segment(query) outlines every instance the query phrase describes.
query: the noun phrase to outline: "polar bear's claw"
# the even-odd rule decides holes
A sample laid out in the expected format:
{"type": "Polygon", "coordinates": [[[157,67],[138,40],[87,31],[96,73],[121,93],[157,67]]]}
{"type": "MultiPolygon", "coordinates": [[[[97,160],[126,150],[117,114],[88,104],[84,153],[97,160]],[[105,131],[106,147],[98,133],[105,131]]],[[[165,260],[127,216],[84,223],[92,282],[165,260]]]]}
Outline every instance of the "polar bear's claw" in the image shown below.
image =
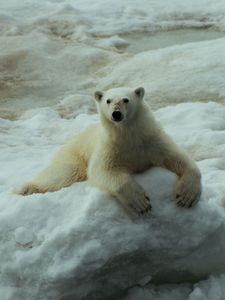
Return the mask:
{"type": "Polygon", "coordinates": [[[176,195],[176,200],[177,206],[185,208],[190,208],[192,207],[199,201],[201,190],[200,186],[195,185],[191,186],[185,185],[187,186],[177,187],[182,189],[183,190],[176,195]]]}
{"type": "Polygon", "coordinates": [[[141,213],[139,214],[143,215],[147,214],[152,210],[150,209],[152,208],[150,204],[149,207],[148,206],[145,210],[141,211],[141,213]]]}
{"type": "Polygon", "coordinates": [[[135,206],[136,210],[135,208],[137,214],[140,215],[148,214],[151,210],[150,198],[149,198],[146,194],[144,194],[144,198],[142,194],[142,198],[138,199],[137,200],[135,204],[136,204],[135,206]]]}
{"type": "Polygon", "coordinates": [[[175,187],[175,199],[177,206],[186,208],[190,208],[192,207],[199,201],[201,193],[201,176],[198,170],[196,168],[194,171],[187,173],[180,178],[177,183],[175,187]]]}

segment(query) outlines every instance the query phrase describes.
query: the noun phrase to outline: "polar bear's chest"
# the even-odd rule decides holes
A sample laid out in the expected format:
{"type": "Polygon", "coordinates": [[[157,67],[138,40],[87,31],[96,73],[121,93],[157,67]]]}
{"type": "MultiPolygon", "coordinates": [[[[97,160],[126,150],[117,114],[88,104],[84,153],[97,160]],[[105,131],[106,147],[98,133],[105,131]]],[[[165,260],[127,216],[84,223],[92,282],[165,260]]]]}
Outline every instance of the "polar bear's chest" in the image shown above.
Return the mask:
{"type": "Polygon", "coordinates": [[[146,151],[142,148],[141,150],[141,148],[137,151],[131,151],[130,150],[129,155],[125,155],[121,156],[121,166],[123,166],[127,168],[129,170],[134,173],[137,173],[142,172],[150,168],[152,165],[150,161],[146,151]]]}
{"type": "Polygon", "coordinates": [[[111,148],[112,150],[110,154],[109,154],[112,159],[116,164],[117,165],[128,170],[133,173],[135,173],[142,172],[150,168],[152,165],[149,159],[149,148],[145,143],[139,142],[133,142],[131,143],[125,143],[121,145],[115,145],[111,148]]]}

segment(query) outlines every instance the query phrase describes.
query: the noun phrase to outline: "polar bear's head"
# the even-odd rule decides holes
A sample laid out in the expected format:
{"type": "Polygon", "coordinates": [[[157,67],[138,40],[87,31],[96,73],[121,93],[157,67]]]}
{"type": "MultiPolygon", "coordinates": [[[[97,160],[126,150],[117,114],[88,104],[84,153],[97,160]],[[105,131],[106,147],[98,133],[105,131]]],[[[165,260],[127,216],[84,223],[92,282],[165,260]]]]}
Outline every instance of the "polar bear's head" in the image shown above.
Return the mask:
{"type": "Polygon", "coordinates": [[[99,113],[105,117],[112,122],[115,123],[125,122],[133,118],[135,114],[140,108],[145,91],[143,87],[139,87],[134,90],[127,88],[117,88],[111,89],[105,92],[101,92],[99,91],[95,92],[95,97],[97,104],[99,113]]]}

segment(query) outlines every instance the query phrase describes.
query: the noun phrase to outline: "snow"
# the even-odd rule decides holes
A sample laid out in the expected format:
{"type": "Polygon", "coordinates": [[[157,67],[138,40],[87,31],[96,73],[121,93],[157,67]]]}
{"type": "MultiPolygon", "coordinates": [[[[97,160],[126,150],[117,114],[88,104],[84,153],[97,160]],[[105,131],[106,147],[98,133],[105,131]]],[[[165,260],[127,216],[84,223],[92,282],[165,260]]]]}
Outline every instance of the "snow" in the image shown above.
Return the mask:
{"type": "Polygon", "coordinates": [[[155,51],[148,51],[137,54],[131,58],[122,58],[120,62],[113,65],[110,71],[106,70],[105,76],[98,84],[98,89],[108,89],[112,84],[117,86],[119,77],[121,85],[135,86],[142,85],[146,87],[147,95],[147,99],[153,108],[157,108],[169,103],[201,101],[212,100],[220,102],[224,101],[225,89],[224,79],[225,61],[224,52],[220,50],[225,48],[225,38],[215,40],[196,43],[191,43],[179,46],[175,46],[155,51]]]}
{"type": "MultiPolygon", "coordinates": [[[[128,0],[125,5],[122,1],[89,1],[70,0],[58,1],[19,1],[12,0],[0,2],[0,41],[1,45],[0,60],[0,76],[1,94],[3,99],[1,116],[15,118],[28,108],[47,106],[55,104],[71,96],[81,95],[85,98],[93,93],[96,88],[107,88],[123,85],[145,85],[149,100],[154,109],[173,103],[192,101],[205,101],[212,100],[224,103],[225,87],[223,79],[225,75],[225,59],[223,54],[224,38],[201,42],[196,42],[196,36],[201,28],[199,35],[201,40],[203,35],[217,30],[221,36],[225,37],[225,8],[223,0],[218,1],[212,4],[210,0],[184,1],[173,0],[168,4],[167,0],[153,1],[142,0],[142,4],[137,9],[136,0],[128,0]],[[148,40],[146,44],[151,44],[151,35],[156,36],[158,31],[166,36],[167,30],[189,30],[188,45],[170,47],[163,50],[149,51],[135,55],[130,54],[126,49],[127,43],[139,43],[138,32],[142,37],[144,33],[148,40]],[[134,31],[135,39],[126,38],[124,34],[132,35],[134,31]],[[190,44],[192,31],[194,38],[194,42],[190,44]],[[141,67],[145,66],[145,73],[141,67]]],[[[145,44],[142,38],[140,38],[140,44],[145,44]]],[[[174,36],[174,44],[179,43],[174,36]]]]}
{"type": "Polygon", "coordinates": [[[207,0],[190,1],[142,0],[138,5],[136,0],[119,1],[105,0],[22,1],[2,0],[0,4],[0,167],[0,300],[33,300],[106,299],[110,298],[122,300],[225,300],[225,265],[224,261],[225,239],[225,189],[224,185],[225,173],[225,58],[225,5],[223,0],[214,2],[207,0]],[[153,209],[149,216],[133,219],[128,216],[116,200],[89,186],[86,182],[78,183],[54,193],[39,194],[23,197],[15,194],[14,190],[35,175],[46,166],[54,154],[67,140],[98,120],[93,98],[93,91],[117,87],[122,85],[134,87],[144,86],[148,102],[167,133],[196,160],[202,173],[203,191],[199,204],[191,210],[178,209],[173,202],[173,187],[177,176],[167,171],[156,168],[135,177],[150,195],[153,209]],[[169,30],[173,30],[173,46],[153,50],[151,36],[164,38],[169,30]],[[176,29],[182,34],[188,33],[188,43],[176,39],[176,29]],[[138,53],[129,52],[129,43],[133,43],[138,53]],[[205,33],[210,33],[210,39],[202,38],[205,33]],[[197,41],[198,30],[202,31],[197,41]],[[192,31],[194,37],[191,43],[192,31]]]}
{"type": "Polygon", "coordinates": [[[26,227],[20,227],[16,229],[15,234],[15,240],[17,244],[25,247],[32,243],[34,239],[34,237],[32,231],[29,231],[31,230],[24,228],[26,227]]]}
{"type": "MultiPolygon", "coordinates": [[[[98,295],[99,299],[105,299],[111,295],[118,297],[123,294],[123,289],[138,285],[128,291],[127,299],[150,299],[156,287],[150,282],[167,283],[191,281],[224,271],[225,231],[225,212],[223,207],[225,164],[221,157],[213,157],[210,148],[218,144],[225,146],[225,108],[218,103],[205,103],[181,104],[160,109],[155,114],[167,131],[176,142],[187,149],[198,141],[199,148],[209,146],[209,158],[200,159],[198,163],[203,175],[203,192],[200,203],[192,210],[177,209],[173,201],[173,187],[177,176],[158,167],[135,177],[150,195],[153,209],[149,216],[132,219],[114,199],[96,189],[90,187],[86,182],[78,183],[54,193],[38,194],[25,197],[14,195],[12,189],[25,182],[45,166],[57,148],[72,136],[99,120],[97,115],[81,115],[71,120],[63,119],[53,109],[47,108],[29,112],[17,121],[1,120],[1,138],[4,142],[1,146],[1,202],[0,233],[2,242],[0,246],[1,268],[0,278],[1,292],[6,299],[12,299],[18,289],[17,299],[57,299],[71,295],[77,299],[82,299],[93,294],[98,295]]],[[[168,287],[168,297],[186,293],[190,299],[213,299],[202,281],[193,291],[184,284],[168,287]]],[[[211,275],[210,280],[215,279],[216,284],[222,280],[219,275],[211,275]]],[[[159,291],[159,297],[165,293],[163,286],[159,291]]]]}

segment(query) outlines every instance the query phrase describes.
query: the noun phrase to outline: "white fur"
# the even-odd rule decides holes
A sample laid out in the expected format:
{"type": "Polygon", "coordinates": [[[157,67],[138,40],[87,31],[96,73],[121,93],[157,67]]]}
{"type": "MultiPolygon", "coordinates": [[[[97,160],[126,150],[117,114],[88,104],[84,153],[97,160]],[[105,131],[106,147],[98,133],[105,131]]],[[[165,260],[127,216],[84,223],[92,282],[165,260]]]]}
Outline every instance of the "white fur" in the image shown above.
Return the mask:
{"type": "Polygon", "coordinates": [[[149,211],[151,207],[148,196],[140,185],[133,179],[132,174],[144,171],[153,166],[160,166],[168,169],[177,174],[179,178],[175,187],[175,198],[178,205],[185,207],[191,207],[199,198],[201,191],[201,176],[198,168],[194,161],[189,158],[164,132],[154,118],[148,106],[143,99],[144,95],[144,88],[139,88],[135,90],[127,88],[119,88],[109,90],[105,93],[96,91],[95,96],[101,123],[90,127],[63,147],[56,155],[51,164],[34,179],[21,188],[19,194],[25,195],[39,192],[56,191],[77,181],[82,181],[88,179],[89,183],[99,188],[116,197],[128,210],[138,213],[144,213],[149,211]],[[114,111],[120,112],[124,116],[122,120],[117,122],[113,119],[112,115],[114,111]],[[129,103],[125,103],[124,99],[128,99],[129,103]]]}

